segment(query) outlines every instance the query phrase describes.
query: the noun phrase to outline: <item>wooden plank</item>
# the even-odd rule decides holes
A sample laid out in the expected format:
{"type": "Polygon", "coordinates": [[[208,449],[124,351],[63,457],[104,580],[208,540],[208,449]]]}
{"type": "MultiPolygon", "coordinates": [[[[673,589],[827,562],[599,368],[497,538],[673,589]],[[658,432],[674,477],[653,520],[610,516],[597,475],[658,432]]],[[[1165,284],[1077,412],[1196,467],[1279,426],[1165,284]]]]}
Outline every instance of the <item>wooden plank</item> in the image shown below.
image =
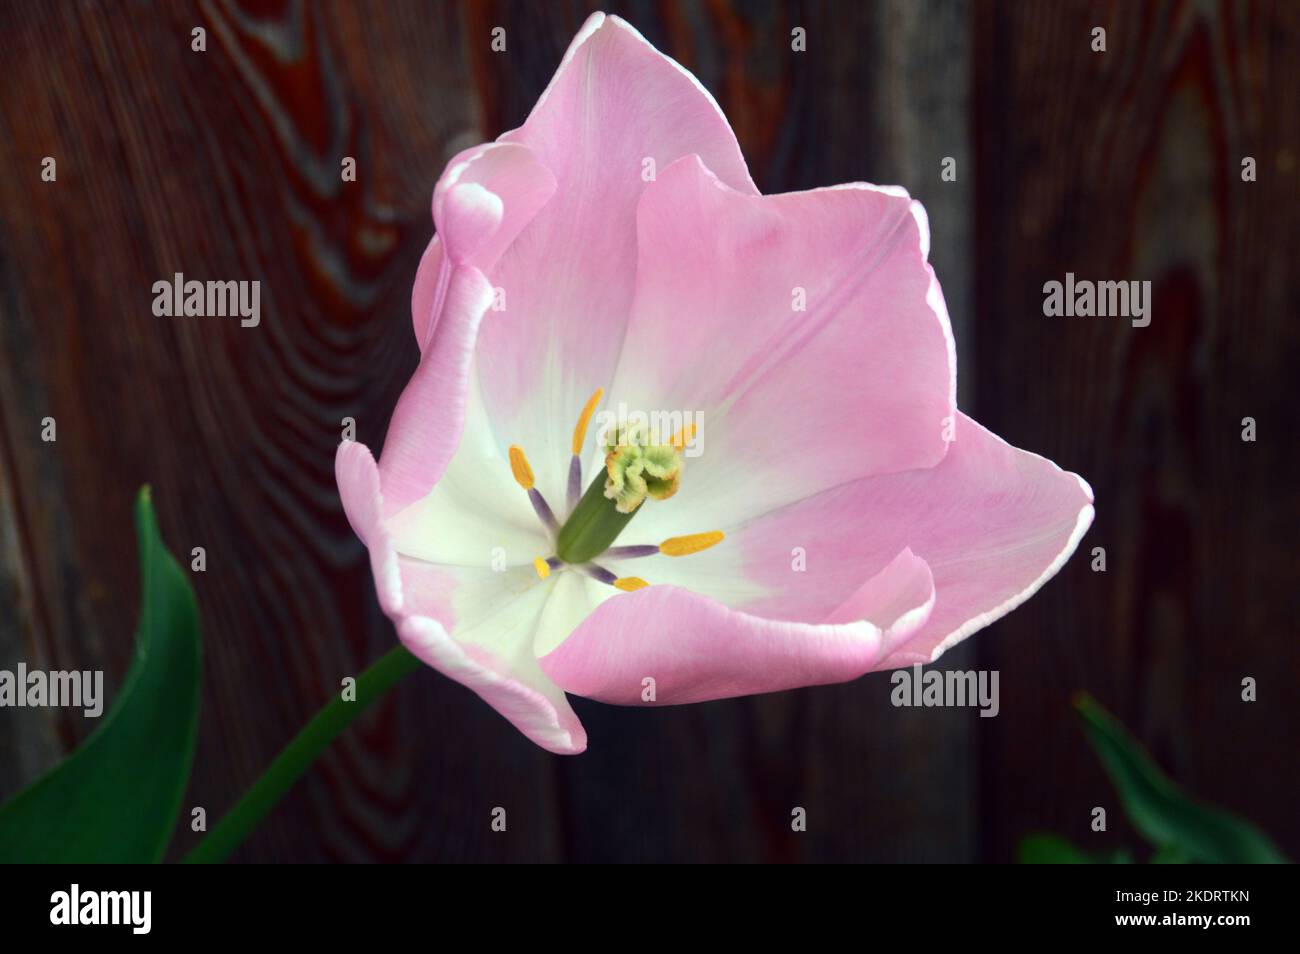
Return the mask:
{"type": "MultiPolygon", "coordinates": [[[[327,696],[393,642],[392,628],[377,612],[364,554],[341,513],[331,468],[343,416],[356,417],[359,436],[376,445],[414,359],[408,288],[430,231],[428,198],[442,164],[474,129],[455,7],[290,4],[267,12],[214,3],[123,16],[102,5],[6,7],[3,56],[14,73],[0,94],[2,114],[0,216],[6,223],[3,287],[3,434],[32,586],[34,652],[52,666],[100,666],[119,679],[131,651],[137,587],[128,507],[138,484],[152,482],[166,538],[177,551],[207,547],[208,572],[194,575],[205,629],[206,668],[200,745],[189,800],[218,816],[327,696]],[[191,277],[262,280],[264,321],[253,330],[228,322],[172,321],[151,315],[151,283],[179,271],[191,277]],[[48,412],[58,419],[58,444],[39,443],[39,420],[48,412]],[[59,158],[58,182],[38,181],[43,155],[59,158]],[[343,155],[359,159],[358,183],[339,181],[343,155]],[[190,50],[190,29],[208,29],[207,53],[190,50]]],[[[464,690],[431,673],[417,676],[374,716],[340,742],[240,855],[245,859],[351,860],[408,857],[534,857],[555,851],[548,788],[536,782],[549,760],[464,690]],[[537,818],[514,839],[478,842],[465,832],[488,829],[488,807],[462,794],[477,791],[537,818]]],[[[90,728],[79,721],[62,732],[69,744],[90,728]]]]}
{"type": "Polygon", "coordinates": [[[1300,655],[1294,635],[1297,562],[1290,372],[1299,338],[1291,313],[1299,290],[1290,259],[1297,232],[1297,93],[1292,74],[1300,11],[1288,4],[1004,4],[982,7],[976,32],[977,266],[979,410],[984,421],[1004,436],[1087,476],[1096,491],[1099,514],[1080,555],[1046,589],[981,642],[982,658],[1002,671],[1003,714],[985,734],[982,793],[992,811],[982,829],[984,855],[1007,859],[1018,836],[1036,827],[1067,831],[1085,845],[1137,844],[1063,700],[1068,691],[1085,687],[1119,715],[1190,790],[1254,819],[1294,853],[1300,844],[1296,772],[1279,770],[1300,731],[1295,685],[1300,655]],[[1042,285],[1068,271],[1089,279],[1147,279],[1154,284],[1151,326],[1137,329],[1121,319],[1045,318],[1042,285]],[[1092,806],[1109,807],[1111,832],[1093,835],[1088,826],[1092,806]],[[1091,573],[1087,553],[1095,545],[1107,549],[1107,573],[1091,573]],[[1260,702],[1241,702],[1241,678],[1260,679],[1260,702]],[[1259,162],[1259,182],[1241,181],[1241,158],[1251,154],[1259,162]],[[1259,442],[1243,444],[1241,418],[1261,421],[1259,442]],[[1107,28],[1107,52],[1089,49],[1094,26],[1107,28]]]}

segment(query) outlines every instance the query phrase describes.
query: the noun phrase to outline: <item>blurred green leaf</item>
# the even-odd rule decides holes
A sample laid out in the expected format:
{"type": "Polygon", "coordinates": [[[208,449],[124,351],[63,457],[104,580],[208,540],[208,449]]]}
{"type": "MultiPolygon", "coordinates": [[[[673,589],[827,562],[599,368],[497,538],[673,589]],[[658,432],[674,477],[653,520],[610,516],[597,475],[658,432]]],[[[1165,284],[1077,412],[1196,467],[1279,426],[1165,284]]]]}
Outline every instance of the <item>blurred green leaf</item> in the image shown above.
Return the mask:
{"type": "Polygon", "coordinates": [[[1111,852],[1109,856],[1101,856],[1090,853],[1078,847],[1063,836],[1050,833],[1034,833],[1022,838],[1017,850],[1017,861],[1022,864],[1132,864],[1134,859],[1126,849],[1118,849],[1111,852]]]}
{"type": "Polygon", "coordinates": [[[164,547],[151,504],[149,489],[143,487],[136,501],[135,518],[140,554],[142,601],[136,655],[116,701],[100,726],[62,763],[0,807],[0,862],[155,862],[161,859],[174,829],[191,768],[198,723],[201,658],[198,617],[195,596],[180,566],[164,547]]]}
{"type": "Polygon", "coordinates": [[[1086,693],[1076,695],[1075,706],[1083,720],[1086,734],[1117,791],[1127,815],[1139,832],[1159,849],[1155,858],[1163,862],[1175,859],[1219,863],[1286,863],[1286,859],[1265,835],[1249,823],[1229,813],[1194,802],[1171,781],[1117,719],[1086,693]]]}
{"type": "Polygon", "coordinates": [[[1019,843],[1017,856],[1020,864],[1094,864],[1097,860],[1062,836],[1046,833],[1026,835],[1019,843]]]}

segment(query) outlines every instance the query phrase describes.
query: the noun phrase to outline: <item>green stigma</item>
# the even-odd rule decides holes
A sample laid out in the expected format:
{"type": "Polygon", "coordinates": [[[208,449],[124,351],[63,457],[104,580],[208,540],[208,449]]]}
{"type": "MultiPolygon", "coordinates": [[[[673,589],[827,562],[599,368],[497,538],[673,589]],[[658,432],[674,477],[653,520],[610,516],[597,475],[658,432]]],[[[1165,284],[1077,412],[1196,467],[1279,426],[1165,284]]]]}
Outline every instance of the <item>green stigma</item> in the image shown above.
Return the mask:
{"type": "Polygon", "coordinates": [[[603,495],[614,502],[618,513],[630,514],[636,511],[648,496],[658,500],[667,499],[676,493],[679,487],[682,464],[678,450],[671,444],[651,445],[649,429],[643,425],[627,425],[608,435],[606,443],[606,478],[603,495]]]}
{"type": "Polygon", "coordinates": [[[677,493],[680,482],[682,464],[677,442],[661,445],[650,443],[650,430],[641,424],[621,427],[607,436],[605,445],[606,457],[605,473],[598,473],[560,530],[556,543],[556,555],[567,564],[583,564],[600,555],[611,545],[648,497],[661,501],[677,493]]]}

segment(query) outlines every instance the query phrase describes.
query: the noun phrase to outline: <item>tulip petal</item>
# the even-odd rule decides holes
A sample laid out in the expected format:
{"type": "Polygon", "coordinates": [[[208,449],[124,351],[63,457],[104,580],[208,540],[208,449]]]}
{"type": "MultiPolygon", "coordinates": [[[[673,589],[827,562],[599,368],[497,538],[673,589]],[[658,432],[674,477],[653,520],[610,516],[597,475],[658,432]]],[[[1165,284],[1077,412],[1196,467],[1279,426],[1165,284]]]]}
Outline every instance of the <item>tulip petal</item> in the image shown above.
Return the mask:
{"type": "Polygon", "coordinates": [[[951,449],[937,467],[871,477],[835,488],[729,529],[724,540],[708,550],[680,558],[653,556],[635,561],[637,574],[658,585],[605,603],[559,649],[542,659],[543,670],[567,691],[613,701],[637,701],[635,686],[643,676],[669,672],[668,695],[660,691],[660,701],[698,701],[713,691],[759,691],[848,679],[865,672],[927,662],[1027,599],[1065,563],[1093,519],[1092,494],[1084,481],[1041,457],[1015,448],[959,413],[951,449]],[[868,620],[887,632],[873,643],[868,634],[854,619],[868,620]],[[860,634],[847,649],[848,633],[860,634]]]}
{"type": "Polygon", "coordinates": [[[907,530],[912,547],[927,560],[934,572],[937,602],[925,626],[877,668],[886,669],[937,660],[943,652],[1023,604],[1065,564],[1094,520],[1093,493],[1086,481],[1038,455],[1015,448],[964,415],[959,415],[954,445],[942,465],[925,475],[900,475],[880,481],[874,509],[886,537],[894,529],[887,526],[890,509],[923,502],[920,519],[907,530]]]}
{"type": "Polygon", "coordinates": [[[422,257],[412,294],[412,314],[416,338],[422,352],[427,348],[445,293],[451,265],[470,264],[486,272],[550,198],[555,189],[555,178],[529,147],[518,143],[487,143],[462,151],[449,163],[434,190],[433,215],[437,233],[422,257]]]}
{"type": "Polygon", "coordinates": [[[532,646],[552,621],[567,632],[577,612],[586,612],[571,601],[550,599],[553,587],[539,585],[531,567],[508,567],[499,573],[492,567],[444,566],[399,555],[383,515],[385,508],[378,469],[368,448],[352,440],[339,445],[336,457],[336,475],[345,511],[356,535],[367,545],[381,607],[397,626],[399,637],[418,658],[478,693],[536,744],[559,754],[575,754],[585,749],[586,734],[561,690],[542,673],[532,646]],[[457,639],[447,633],[454,628],[457,639]]]}
{"type": "Polygon", "coordinates": [[[634,289],[636,264],[636,207],[649,175],[687,154],[699,153],[732,188],[756,193],[733,134],[716,104],[699,83],[618,18],[595,14],[585,24],[548,87],[523,126],[501,137],[503,142],[526,144],[555,176],[555,193],[487,273],[503,296],[504,308],[483,325],[478,349],[485,397],[496,431],[514,441],[527,438],[539,485],[547,496],[562,498],[573,423],[591,392],[610,383],[618,359],[634,289]]]}
{"type": "Polygon", "coordinates": [[[524,490],[515,482],[507,456],[499,450],[484,411],[475,367],[471,365],[466,393],[467,404],[461,441],[437,484],[426,495],[388,518],[387,525],[395,548],[401,555],[432,563],[473,568],[529,567],[536,556],[549,554],[554,546],[536,515],[524,490]]]}
{"type": "Polygon", "coordinates": [[[644,704],[645,679],[654,679],[655,704],[680,704],[845,681],[867,673],[888,649],[906,640],[925,620],[935,598],[928,566],[908,551],[903,551],[874,578],[864,583],[852,597],[853,621],[820,625],[763,618],[728,608],[718,601],[675,586],[652,586],[603,602],[561,646],[540,660],[544,673],[569,692],[616,704],[644,704]]]}
{"type": "Polygon", "coordinates": [[[556,174],[571,209],[580,202],[579,189],[602,191],[623,205],[629,197],[633,205],[624,212],[634,214],[639,187],[647,181],[644,159],[652,158],[660,170],[682,156],[698,153],[725,183],[743,192],[757,193],[731,127],[711,94],[689,71],[653,47],[635,28],[621,18],[597,13],[590,16],[566,52],[558,69],[521,128],[505,134],[501,140],[528,144],[556,174]],[[600,180],[586,180],[598,164],[611,167],[600,180]],[[639,184],[630,196],[625,190],[625,177],[639,184]]]}
{"type": "Polygon", "coordinates": [[[422,353],[426,348],[441,309],[441,298],[445,297],[446,285],[450,278],[450,264],[443,255],[441,239],[435,234],[427,246],[420,261],[412,291],[411,307],[414,335],[422,353]]]}
{"type": "Polygon", "coordinates": [[[475,574],[462,568],[439,567],[402,558],[403,581],[410,595],[410,604],[421,609],[397,620],[399,637],[414,656],[472,689],[536,744],[558,754],[578,754],[586,749],[586,733],[562,690],[542,673],[532,643],[554,601],[553,586],[519,580],[513,593],[504,575],[487,570],[475,574]],[[466,592],[476,592],[470,615],[451,619],[454,604],[464,610],[466,592]],[[454,625],[455,638],[447,630],[454,625]]]}
{"type": "Polygon", "coordinates": [[[701,554],[644,567],[645,578],[680,584],[752,614],[810,622],[833,621],[862,579],[873,577],[904,547],[926,562],[933,574],[937,601],[924,626],[875,668],[883,669],[937,658],[937,654],[1023,603],[1064,564],[1093,518],[1092,495],[1085,481],[1037,455],[1015,448],[959,412],[950,451],[937,467],[869,478],[835,488],[727,530],[725,542],[701,554]]]}
{"type": "Polygon", "coordinates": [[[384,520],[384,506],[379,470],[368,447],[356,441],[343,441],[337,449],[335,462],[336,480],[346,515],[353,530],[368,548],[379,602],[385,613],[395,613],[401,609],[401,585],[397,555],[384,520]]]}
{"type": "Polygon", "coordinates": [[[673,517],[684,522],[705,518],[720,526],[865,476],[933,466],[943,458],[955,408],[955,350],[946,308],[927,258],[929,238],[924,212],[903,190],[858,184],[773,196],[750,195],[731,189],[694,156],[664,169],[640,202],[637,295],[611,400],[645,411],[678,410],[702,415],[696,441],[699,458],[689,459],[673,517]]]}
{"type": "MultiPolygon", "coordinates": [[[[586,750],[587,740],[585,730],[560,691],[538,672],[531,681],[525,681],[511,665],[484,648],[464,645],[451,638],[437,621],[423,615],[405,618],[399,625],[399,635],[403,643],[417,658],[473,690],[538,746],[557,754],[579,754],[586,750]]],[[[536,657],[519,657],[517,661],[538,669],[536,657]]]]}
{"type": "Polygon", "coordinates": [[[473,266],[452,267],[445,302],[430,343],[422,355],[420,363],[397,402],[383,446],[379,464],[387,516],[397,512],[427,494],[441,476],[459,444],[464,423],[469,375],[481,319],[492,303],[492,289],[481,272],[473,266]]]}

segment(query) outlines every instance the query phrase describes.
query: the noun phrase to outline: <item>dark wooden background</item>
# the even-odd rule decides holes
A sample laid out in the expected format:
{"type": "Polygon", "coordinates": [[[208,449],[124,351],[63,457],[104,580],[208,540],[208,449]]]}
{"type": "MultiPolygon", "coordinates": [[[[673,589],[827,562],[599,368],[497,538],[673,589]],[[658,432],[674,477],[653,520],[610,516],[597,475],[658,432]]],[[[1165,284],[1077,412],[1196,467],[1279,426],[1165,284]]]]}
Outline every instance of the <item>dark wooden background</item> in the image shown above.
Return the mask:
{"type": "MultiPolygon", "coordinates": [[[[1014,443],[1045,454],[1092,481],[1099,514],[1077,557],[1029,604],[944,659],[944,666],[1000,669],[1002,714],[892,708],[886,674],[839,686],[666,710],[625,710],[577,701],[591,748],[570,760],[539,751],[468,691],[431,671],[413,677],[337,743],[237,856],[243,860],[1009,860],[1022,833],[1057,829],[1096,849],[1136,843],[1068,708],[1069,693],[1086,687],[1120,715],[1191,791],[1251,818],[1300,858],[1300,631],[1296,430],[1300,222],[1300,4],[1153,2],[643,2],[609,4],[700,77],[732,120],[758,186],[768,193],[858,179],[906,185],[930,210],[935,262],[957,328],[962,406],[1014,443]],[[1151,279],[1156,292],[1153,324],[1043,318],[1041,284],[1072,270],[1082,278],[1151,279]],[[1091,806],[1110,807],[1111,832],[1088,831],[1091,806]],[[492,807],[508,808],[508,833],[488,830],[492,807]],[[1259,702],[1239,701],[1243,676],[1259,680],[1259,702]],[[790,832],[791,807],[808,810],[809,831],[790,832]],[[1106,547],[1108,572],[1089,570],[1091,547],[1106,547]],[[807,29],[807,53],[790,52],[791,27],[807,29]],[[1241,182],[1241,157],[1257,159],[1258,182],[1241,182]],[[1107,28],[1107,53],[1090,51],[1092,27],[1107,28]],[[940,181],[942,157],[957,159],[957,182],[940,181]],[[1258,421],[1258,442],[1241,442],[1244,416],[1258,421]]],[[[414,359],[408,292],[429,233],[430,189],[451,153],[521,123],[589,9],[586,3],[369,2],[156,4],[27,0],[0,6],[0,667],[105,668],[114,691],[130,658],[138,585],[129,507],[139,484],[152,483],[165,537],[177,553],[207,547],[208,572],[193,576],[203,616],[206,666],[200,744],[188,801],[217,817],[329,694],[393,643],[360,548],[343,518],[331,471],[344,415],[375,449],[414,359]],[[154,318],[151,283],[173,274],[263,281],[263,324],[154,318]],[[341,183],[339,162],[355,155],[359,181],[341,183]],[[58,159],[57,183],[40,181],[42,157],[58,159]],[[507,53],[490,52],[492,27],[506,27],[507,53]],[[58,442],[40,442],[44,416],[57,418],[58,442]],[[207,29],[207,53],[190,51],[192,27],[207,29]]],[[[0,711],[0,797],[32,778],[91,728],[80,716],[0,711]]]]}

